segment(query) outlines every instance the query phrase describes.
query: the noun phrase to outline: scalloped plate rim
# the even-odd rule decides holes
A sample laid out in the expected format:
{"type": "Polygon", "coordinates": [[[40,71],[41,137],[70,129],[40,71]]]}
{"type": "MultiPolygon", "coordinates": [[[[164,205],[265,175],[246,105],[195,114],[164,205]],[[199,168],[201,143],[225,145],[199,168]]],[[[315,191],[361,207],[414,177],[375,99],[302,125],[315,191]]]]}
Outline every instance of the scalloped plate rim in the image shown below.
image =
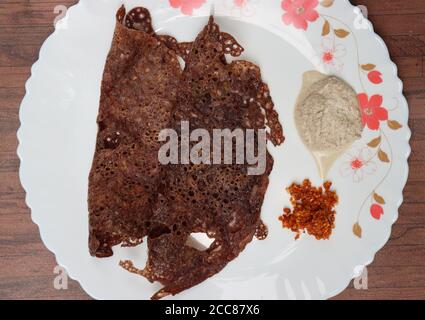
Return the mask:
{"type": "MultiPolygon", "coordinates": [[[[31,74],[25,84],[25,94],[19,108],[19,114],[20,126],[17,131],[18,145],[17,150],[17,154],[20,161],[19,175],[22,186],[26,194],[25,201],[30,210],[32,221],[38,226],[42,240],[47,249],[54,254],[58,264],[64,267],[67,271],[69,277],[78,282],[85,292],[95,299],[100,299],[97,295],[92,292],[69,268],[61,262],[61,257],[59,253],[54,251],[51,244],[45,238],[43,227],[35,217],[34,213],[35,209],[33,207],[28,193],[29,189],[23,171],[23,164],[25,160],[22,153],[22,141],[23,123],[22,118],[23,110],[22,106],[25,100],[30,98],[31,90],[31,81],[33,81],[33,73],[38,68],[40,59],[47,43],[60,33],[60,29],[55,27],[54,31],[49,35],[40,48],[39,57],[31,68],[31,74]]],[[[399,90],[397,94],[401,99],[401,107],[408,109],[408,104],[403,92],[403,83],[398,74],[398,68],[391,58],[387,47],[383,39],[374,31],[373,24],[367,19],[365,19],[370,27],[369,31],[373,36],[382,46],[386,52],[386,60],[392,65],[393,75],[398,82],[399,90]]],[[[403,193],[401,193],[397,205],[397,209],[392,220],[387,226],[389,231],[383,241],[373,249],[374,252],[371,257],[366,257],[365,261],[360,263],[359,266],[365,267],[371,264],[374,260],[376,253],[382,249],[388,241],[391,235],[392,227],[397,220],[399,215],[399,209],[403,202],[403,193]]],[[[401,184],[403,190],[408,181],[409,171],[408,159],[411,153],[411,148],[410,144],[411,132],[410,128],[406,126],[406,133],[405,140],[408,147],[404,156],[404,167],[405,173],[401,184]]],[[[353,272],[351,278],[339,288],[327,293],[323,298],[327,299],[335,296],[345,290],[352,279],[357,275],[353,272]]],[[[81,7],[84,0],[80,0],[78,3],[68,8],[65,19],[71,14],[73,10],[77,10],[81,7]]],[[[352,5],[349,0],[342,0],[348,5],[359,10],[356,6],[352,5]]]]}

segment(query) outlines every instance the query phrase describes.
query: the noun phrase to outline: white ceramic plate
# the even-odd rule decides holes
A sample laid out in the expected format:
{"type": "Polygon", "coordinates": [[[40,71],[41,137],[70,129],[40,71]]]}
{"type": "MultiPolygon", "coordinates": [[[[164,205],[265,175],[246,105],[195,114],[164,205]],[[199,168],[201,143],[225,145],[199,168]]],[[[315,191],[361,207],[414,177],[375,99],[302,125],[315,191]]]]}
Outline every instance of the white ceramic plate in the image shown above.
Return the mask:
{"type": "MultiPolygon", "coordinates": [[[[264,79],[269,85],[285,131],[286,141],[282,147],[271,149],[275,164],[261,215],[271,231],[265,241],[254,241],[220,273],[197,286],[178,295],[173,299],[289,299],[328,298],[341,292],[353,277],[359,275],[365,265],[371,263],[376,252],[387,242],[402,199],[402,191],[408,175],[407,157],[409,153],[408,109],[396,68],[390,59],[385,44],[373,31],[371,24],[346,0],[329,1],[297,0],[302,9],[292,8],[290,1],[230,0],[205,1],[201,0],[124,0],[127,10],[140,5],[150,9],[156,30],[176,36],[180,40],[192,40],[207,21],[213,2],[218,22],[224,31],[230,32],[247,49],[242,57],[260,65],[264,79]],[[302,143],[294,127],[293,112],[296,97],[301,87],[302,73],[310,69],[336,74],[348,81],[363,97],[363,113],[370,114],[362,138],[334,166],[329,175],[340,196],[335,230],[329,241],[318,241],[305,235],[295,242],[293,233],[282,228],[277,218],[290,199],[283,189],[293,181],[301,181],[307,176],[316,184],[321,183],[314,161],[302,143]]],[[[68,11],[41,49],[39,61],[34,64],[31,77],[26,84],[27,93],[21,105],[18,155],[21,160],[20,174],[34,222],[39,225],[42,239],[71,277],[79,281],[88,294],[97,299],[148,299],[160,286],[117,267],[120,259],[133,259],[138,266],[143,266],[146,258],[146,245],[134,248],[115,248],[113,257],[105,259],[92,258],[87,249],[88,226],[87,194],[88,176],[93,155],[97,129],[96,121],[103,68],[113,35],[115,14],[122,0],[83,0],[68,11]]]]}

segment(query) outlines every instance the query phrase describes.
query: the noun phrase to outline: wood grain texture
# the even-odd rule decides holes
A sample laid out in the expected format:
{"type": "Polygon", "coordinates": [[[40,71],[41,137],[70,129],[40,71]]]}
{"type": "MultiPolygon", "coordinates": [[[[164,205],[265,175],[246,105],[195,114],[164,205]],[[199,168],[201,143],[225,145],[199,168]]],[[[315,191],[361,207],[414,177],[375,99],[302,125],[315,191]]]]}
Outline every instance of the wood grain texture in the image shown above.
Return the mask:
{"type": "MultiPolygon", "coordinates": [[[[55,258],[45,247],[41,241],[38,228],[31,220],[29,210],[25,204],[25,194],[20,184],[18,175],[19,163],[16,154],[17,141],[16,131],[19,126],[18,112],[20,103],[25,92],[24,85],[30,74],[30,68],[37,58],[39,49],[42,43],[53,30],[54,10],[55,5],[63,5],[70,6],[78,0],[2,0],[0,6],[0,223],[0,299],[90,299],[77,282],[70,280],[68,290],[57,290],[53,288],[55,258]]],[[[404,83],[404,92],[408,100],[410,109],[410,126],[413,132],[411,144],[412,150],[409,181],[404,192],[405,200],[400,210],[399,219],[393,228],[391,239],[382,250],[378,252],[372,265],[368,267],[369,290],[355,290],[352,284],[335,299],[425,299],[425,183],[425,0],[353,0],[352,4],[368,6],[370,17],[377,31],[386,41],[393,59],[398,65],[400,75],[404,83]]]]}

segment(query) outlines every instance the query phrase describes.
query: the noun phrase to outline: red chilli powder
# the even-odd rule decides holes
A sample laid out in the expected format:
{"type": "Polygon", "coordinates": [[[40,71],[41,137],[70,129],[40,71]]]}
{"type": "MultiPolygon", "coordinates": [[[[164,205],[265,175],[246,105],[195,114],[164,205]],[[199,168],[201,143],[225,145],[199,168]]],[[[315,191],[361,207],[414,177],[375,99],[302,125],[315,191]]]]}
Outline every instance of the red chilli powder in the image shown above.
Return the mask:
{"type": "Polygon", "coordinates": [[[338,197],[335,191],[330,190],[332,183],[328,181],[323,184],[323,187],[316,187],[312,186],[310,180],[305,179],[301,185],[293,183],[287,190],[291,196],[290,200],[294,210],[285,207],[283,215],[279,217],[283,227],[297,233],[295,239],[299,238],[301,233],[305,231],[309,234],[313,236],[318,240],[325,239],[329,239],[335,224],[334,224],[336,212],[334,208],[338,203],[338,197]]]}

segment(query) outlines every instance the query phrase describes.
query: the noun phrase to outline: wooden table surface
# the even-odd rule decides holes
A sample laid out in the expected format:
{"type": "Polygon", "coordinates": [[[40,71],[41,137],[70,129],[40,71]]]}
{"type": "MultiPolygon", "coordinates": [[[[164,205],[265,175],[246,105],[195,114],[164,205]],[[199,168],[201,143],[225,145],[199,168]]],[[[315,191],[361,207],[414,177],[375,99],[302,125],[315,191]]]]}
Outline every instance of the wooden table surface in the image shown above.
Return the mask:
{"type": "MultiPolygon", "coordinates": [[[[24,200],[25,195],[18,177],[19,161],[16,155],[17,142],[16,131],[19,125],[18,109],[25,92],[24,85],[30,74],[30,68],[37,58],[40,46],[53,29],[54,9],[57,5],[71,6],[78,0],[0,0],[0,299],[90,299],[78,283],[70,279],[67,290],[55,290],[53,284],[55,275],[53,271],[56,264],[54,255],[46,249],[41,240],[37,226],[31,221],[30,214],[24,200]]],[[[371,20],[374,24],[377,33],[383,37],[389,48],[392,58],[397,64],[405,87],[404,92],[408,100],[410,109],[410,127],[413,133],[411,142],[410,173],[409,180],[404,192],[405,201],[400,210],[399,219],[393,228],[391,239],[377,255],[372,265],[368,267],[369,290],[355,290],[352,284],[336,299],[425,299],[425,190],[424,186],[425,174],[425,0],[352,0],[353,4],[362,4],[368,7],[371,20]]]]}

